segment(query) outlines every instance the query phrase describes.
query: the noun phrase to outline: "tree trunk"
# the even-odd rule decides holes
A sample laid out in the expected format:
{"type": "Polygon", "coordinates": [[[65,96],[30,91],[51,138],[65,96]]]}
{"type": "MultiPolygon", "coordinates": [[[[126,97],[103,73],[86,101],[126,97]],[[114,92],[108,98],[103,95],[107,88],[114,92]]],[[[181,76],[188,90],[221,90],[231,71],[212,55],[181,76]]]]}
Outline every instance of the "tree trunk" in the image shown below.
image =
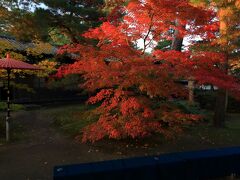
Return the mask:
{"type": "Polygon", "coordinates": [[[228,107],[229,95],[228,97],[229,93],[227,89],[226,91],[226,93],[225,100],[226,98],[225,103],[225,111],[227,112],[228,107]]]}
{"type": "Polygon", "coordinates": [[[219,89],[218,92],[216,100],[215,111],[213,121],[213,126],[216,127],[223,127],[225,122],[226,110],[226,106],[225,108],[226,102],[226,97],[227,91],[222,89],[219,89]]]}
{"type": "MultiPolygon", "coordinates": [[[[179,36],[179,31],[177,30],[175,30],[174,34],[174,38],[171,45],[171,49],[174,50],[179,51],[181,52],[183,44],[183,37],[179,36]]],[[[194,104],[194,81],[191,76],[190,78],[189,76],[188,85],[188,102],[190,105],[194,104]]],[[[181,26],[180,25],[178,21],[177,19],[175,22],[176,27],[177,26],[181,26]]],[[[182,27],[185,28],[185,26],[182,27]]]]}
{"type": "MultiPolygon", "coordinates": [[[[172,50],[181,51],[182,49],[183,41],[183,37],[181,36],[179,36],[179,31],[177,28],[174,33],[174,36],[171,47],[172,50]]],[[[175,22],[175,26],[177,27],[181,27],[182,26],[183,29],[185,29],[185,25],[181,25],[179,22],[176,18],[175,22]]]]}
{"type": "Polygon", "coordinates": [[[178,37],[178,33],[179,33],[177,29],[174,34],[174,38],[172,42],[171,48],[172,50],[181,51],[182,50],[183,38],[182,37],[178,37]]]}
{"type": "MultiPolygon", "coordinates": [[[[226,114],[228,99],[228,91],[224,89],[219,89],[218,92],[216,99],[215,112],[214,111],[213,126],[216,127],[223,127],[226,119],[226,114]]],[[[225,65],[224,63],[223,68],[226,74],[228,74],[228,52],[225,52],[225,65]]]]}
{"type": "MultiPolygon", "coordinates": [[[[229,50],[229,30],[231,29],[229,23],[231,23],[230,21],[229,14],[231,14],[232,10],[233,9],[229,9],[229,4],[226,5],[228,6],[221,6],[218,11],[218,16],[220,25],[219,26],[220,37],[221,41],[221,45],[223,49],[223,52],[225,57],[225,61],[222,67],[223,71],[224,69],[225,74],[228,74],[229,56],[228,52],[231,52],[231,50],[229,50]]],[[[226,113],[228,102],[228,94],[227,90],[223,90],[219,89],[216,101],[214,118],[213,119],[213,125],[216,127],[220,127],[224,126],[224,123],[226,119],[226,113]]]]}

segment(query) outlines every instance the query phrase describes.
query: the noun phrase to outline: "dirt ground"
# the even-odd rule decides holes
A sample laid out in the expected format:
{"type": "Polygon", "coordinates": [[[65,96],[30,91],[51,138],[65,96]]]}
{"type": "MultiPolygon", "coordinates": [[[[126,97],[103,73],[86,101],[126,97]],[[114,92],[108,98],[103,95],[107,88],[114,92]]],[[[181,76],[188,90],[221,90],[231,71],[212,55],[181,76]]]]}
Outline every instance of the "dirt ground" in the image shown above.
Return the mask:
{"type": "Polygon", "coordinates": [[[203,149],[214,147],[226,146],[226,144],[215,144],[205,139],[195,140],[191,138],[191,134],[183,139],[182,142],[169,141],[163,141],[161,138],[157,137],[149,139],[139,140],[132,140],[116,141],[106,140],[93,144],[83,144],[75,142],[72,137],[68,137],[56,130],[53,126],[53,118],[47,110],[46,108],[41,108],[37,110],[25,111],[21,111],[13,114],[12,121],[17,122],[23,126],[24,136],[20,140],[5,144],[0,145],[0,180],[45,180],[53,178],[53,167],[57,165],[70,164],[76,164],[80,163],[98,161],[123,158],[137,156],[145,156],[155,154],[157,155],[168,152],[184,151],[188,150],[203,149]],[[184,146],[179,146],[180,143],[184,146]]]}
{"type": "Polygon", "coordinates": [[[26,137],[20,141],[11,143],[6,145],[0,145],[0,179],[3,180],[39,180],[52,179],[53,175],[53,168],[55,165],[79,163],[83,162],[100,161],[104,159],[109,159],[116,158],[117,155],[108,154],[93,150],[91,146],[84,144],[80,144],[75,142],[71,139],[59,133],[51,126],[52,120],[50,117],[41,110],[36,110],[32,111],[24,111],[13,114],[12,120],[17,121],[23,125],[26,137]]]}

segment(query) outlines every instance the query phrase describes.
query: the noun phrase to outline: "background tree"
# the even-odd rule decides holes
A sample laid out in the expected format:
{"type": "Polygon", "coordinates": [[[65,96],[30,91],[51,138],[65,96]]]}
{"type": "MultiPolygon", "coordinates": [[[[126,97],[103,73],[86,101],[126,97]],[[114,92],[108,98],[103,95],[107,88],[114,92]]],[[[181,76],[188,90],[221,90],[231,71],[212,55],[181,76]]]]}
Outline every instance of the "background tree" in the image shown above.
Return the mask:
{"type": "Polygon", "coordinates": [[[20,39],[24,40],[28,40],[37,39],[45,41],[50,41],[53,36],[60,38],[61,36],[67,38],[69,41],[74,43],[83,41],[80,34],[88,29],[88,28],[97,26],[101,23],[100,18],[104,16],[104,14],[101,10],[104,4],[104,1],[94,0],[88,0],[84,1],[80,0],[57,0],[59,1],[51,0],[39,0],[17,1],[13,3],[9,0],[3,0],[0,5],[2,9],[7,12],[4,18],[8,23],[8,26],[4,28],[11,34],[20,39]]]}
{"type": "MultiPolygon", "coordinates": [[[[213,39],[209,42],[214,49],[211,48],[213,51],[221,53],[224,58],[224,62],[219,67],[227,74],[233,74],[231,65],[235,64],[236,65],[239,60],[239,40],[240,36],[239,32],[240,18],[239,20],[240,12],[240,8],[239,4],[240,4],[239,0],[229,0],[211,1],[211,4],[207,1],[201,0],[195,0],[192,2],[199,6],[206,8],[212,8],[217,12],[215,21],[219,21],[219,33],[216,39],[213,39]]],[[[219,127],[225,126],[224,125],[226,114],[228,99],[228,94],[229,92],[226,87],[224,88],[219,87],[218,93],[216,101],[215,112],[213,122],[214,126],[219,127]]],[[[215,28],[210,26],[209,26],[210,30],[215,28]]],[[[235,93],[239,93],[236,91],[235,89],[235,93]]]]}
{"type": "MultiPolygon", "coordinates": [[[[0,26],[2,30],[2,35],[5,34],[8,38],[12,38],[20,42],[26,42],[33,43],[32,46],[23,49],[20,53],[28,56],[28,58],[42,65],[46,65],[47,73],[44,73],[40,76],[46,76],[50,71],[49,66],[54,64],[53,71],[56,66],[56,61],[59,61],[58,64],[71,63],[71,56],[62,55],[61,57],[58,55],[54,58],[57,46],[58,47],[66,44],[77,43],[93,43],[91,42],[86,42],[86,39],[79,35],[86,30],[100,25],[105,14],[102,9],[104,8],[104,1],[98,0],[67,0],[69,1],[63,0],[58,1],[52,0],[29,0],[25,1],[13,0],[4,0],[0,2],[1,12],[1,19],[0,26]],[[50,53],[48,52],[55,48],[54,53],[50,53]]],[[[18,49],[4,47],[3,55],[7,51],[18,51],[18,49]]],[[[70,79],[72,78],[66,78],[66,81],[70,79]]]]}

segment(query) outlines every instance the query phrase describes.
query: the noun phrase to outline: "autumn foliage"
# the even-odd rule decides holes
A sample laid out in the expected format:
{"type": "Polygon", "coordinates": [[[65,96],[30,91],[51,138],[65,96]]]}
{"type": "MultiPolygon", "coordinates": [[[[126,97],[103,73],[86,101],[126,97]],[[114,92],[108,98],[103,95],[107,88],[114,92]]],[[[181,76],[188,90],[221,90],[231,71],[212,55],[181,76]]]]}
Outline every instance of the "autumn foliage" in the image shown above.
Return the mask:
{"type": "Polygon", "coordinates": [[[215,15],[213,11],[195,7],[186,0],[177,1],[155,0],[138,1],[134,0],[129,2],[126,7],[120,7],[125,14],[121,21],[112,18],[104,23],[98,28],[91,29],[83,35],[86,38],[97,40],[97,45],[88,45],[74,44],[65,46],[60,49],[58,53],[64,53],[66,52],[77,55],[76,62],[70,65],[62,66],[56,75],[58,77],[73,73],[81,74],[85,79],[85,83],[80,85],[95,95],[88,100],[89,104],[101,103],[98,108],[99,120],[84,129],[82,139],[83,142],[89,141],[93,142],[101,139],[105,137],[116,139],[128,137],[136,138],[145,136],[156,133],[160,133],[167,137],[171,137],[182,131],[182,125],[196,122],[203,117],[199,115],[185,113],[175,106],[170,106],[168,102],[174,101],[176,99],[185,99],[187,94],[187,88],[179,83],[179,80],[194,78],[197,84],[212,84],[222,88],[227,89],[236,96],[239,92],[240,86],[237,78],[226,74],[224,71],[224,55],[217,52],[209,52],[205,51],[199,52],[190,51],[180,52],[172,50],[168,51],[156,50],[150,54],[145,53],[147,48],[153,47],[154,43],[163,38],[171,39],[172,35],[168,30],[173,29],[180,31],[180,36],[191,35],[198,35],[209,41],[215,38],[217,33],[219,24],[211,21],[215,15]],[[136,48],[137,42],[140,38],[143,42],[143,49],[136,48]],[[173,25],[176,18],[181,25],[173,25]],[[189,28],[182,28],[189,23],[189,28]],[[156,105],[156,102],[164,102],[156,105]]]}

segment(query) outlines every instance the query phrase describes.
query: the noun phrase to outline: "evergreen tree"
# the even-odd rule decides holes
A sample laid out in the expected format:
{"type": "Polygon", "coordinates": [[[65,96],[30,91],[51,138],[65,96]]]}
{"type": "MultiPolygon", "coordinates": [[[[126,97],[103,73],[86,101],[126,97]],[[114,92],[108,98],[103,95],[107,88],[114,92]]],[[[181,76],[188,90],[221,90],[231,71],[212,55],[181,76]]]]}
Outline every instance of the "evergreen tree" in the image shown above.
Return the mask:
{"type": "Polygon", "coordinates": [[[70,42],[75,43],[84,41],[84,39],[80,37],[80,34],[89,29],[97,26],[101,24],[101,17],[105,16],[102,10],[104,2],[100,0],[35,0],[21,1],[3,0],[0,4],[0,8],[5,11],[5,16],[1,19],[0,26],[2,21],[6,22],[4,30],[15,36],[16,38],[29,41],[33,39],[56,42],[56,39],[61,42],[60,45],[66,43],[70,42]]]}

